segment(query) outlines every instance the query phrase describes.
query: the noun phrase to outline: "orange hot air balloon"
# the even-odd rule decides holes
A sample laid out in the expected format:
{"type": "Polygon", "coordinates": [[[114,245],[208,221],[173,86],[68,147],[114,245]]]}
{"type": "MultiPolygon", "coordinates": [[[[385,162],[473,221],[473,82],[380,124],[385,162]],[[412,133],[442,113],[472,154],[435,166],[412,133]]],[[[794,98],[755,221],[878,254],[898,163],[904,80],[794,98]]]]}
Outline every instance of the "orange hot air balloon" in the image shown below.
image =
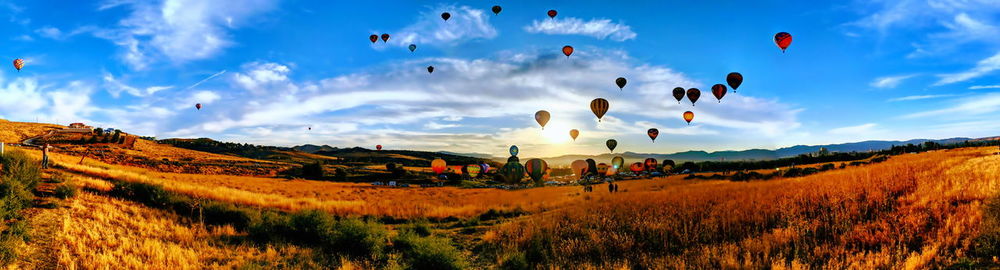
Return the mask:
{"type": "Polygon", "coordinates": [[[608,170],[610,166],[608,164],[604,163],[599,163],[597,166],[597,174],[600,175],[606,175],[608,170]]]}
{"type": "Polygon", "coordinates": [[[372,36],[371,34],[369,38],[370,40],[373,44],[377,42],[379,38],[379,36],[374,34],[372,36]]]}
{"type": "Polygon", "coordinates": [[[547,14],[549,17],[554,19],[554,17],[559,13],[555,10],[549,10],[547,13],[547,14]]]}
{"type": "Polygon", "coordinates": [[[683,117],[685,121],[687,121],[688,125],[692,121],[694,117],[694,113],[690,111],[687,111],[683,113],[683,117]]]}
{"type": "Polygon", "coordinates": [[[741,73],[737,72],[732,72],[728,74],[726,79],[729,86],[733,89],[734,93],[736,92],[737,88],[741,85],[743,81],[743,77],[741,73]]]}
{"type": "Polygon", "coordinates": [[[15,59],[13,62],[14,67],[19,71],[23,68],[24,64],[24,60],[22,59],[15,59]]]}
{"type": "Polygon", "coordinates": [[[717,98],[717,99],[719,103],[721,103],[721,99],[726,95],[727,89],[725,85],[720,84],[716,84],[711,87],[713,95],[717,98]]]}
{"type": "Polygon", "coordinates": [[[655,139],[658,137],[659,133],[658,129],[654,128],[650,128],[649,130],[648,128],[647,134],[651,139],[651,140],[655,142],[655,139]]]}
{"type": "Polygon", "coordinates": [[[574,48],[571,46],[567,45],[562,48],[562,51],[567,58],[574,52],[574,48]]]}
{"type": "Polygon", "coordinates": [[[442,174],[445,170],[447,168],[447,164],[444,160],[440,158],[435,158],[431,163],[431,168],[435,173],[436,174],[442,174]]]}
{"type": "Polygon", "coordinates": [[[780,32],[774,35],[774,41],[776,44],[782,51],[784,53],[785,51],[790,45],[792,41],[792,37],[789,33],[785,32],[780,32]]]}
{"type": "Polygon", "coordinates": [[[692,106],[694,106],[695,102],[699,99],[700,95],[700,90],[697,88],[692,88],[687,90],[687,95],[688,99],[692,102],[692,106]]]}
{"type": "Polygon", "coordinates": [[[381,38],[384,43],[388,40],[390,39],[390,35],[388,34],[383,34],[382,33],[381,38]]]}
{"type": "Polygon", "coordinates": [[[602,117],[605,115],[609,108],[609,104],[608,101],[602,98],[599,98],[595,99],[591,102],[590,107],[595,116],[599,119],[599,123],[600,122],[602,117]]]}
{"type": "Polygon", "coordinates": [[[535,117],[536,122],[544,129],[545,125],[546,125],[550,118],[550,113],[544,110],[540,110],[536,112],[535,117]]]}
{"type": "Polygon", "coordinates": [[[381,149],[382,151],[383,146],[381,145],[376,145],[376,150],[380,151],[381,149]]]}
{"type": "Polygon", "coordinates": [[[643,163],[639,162],[635,162],[630,165],[630,169],[633,173],[637,173],[642,171],[645,170],[643,163]]]}
{"type": "Polygon", "coordinates": [[[673,90],[672,94],[674,98],[678,101],[678,104],[680,104],[682,99],[685,97],[685,92],[684,88],[680,87],[675,87],[673,90]]]}
{"type": "Polygon", "coordinates": [[[576,129],[571,129],[569,132],[570,135],[573,140],[575,141],[579,134],[579,131],[576,129]]]}
{"type": "Polygon", "coordinates": [[[199,103],[197,103],[195,107],[196,107],[197,110],[200,110],[202,107],[203,106],[199,103]]]}

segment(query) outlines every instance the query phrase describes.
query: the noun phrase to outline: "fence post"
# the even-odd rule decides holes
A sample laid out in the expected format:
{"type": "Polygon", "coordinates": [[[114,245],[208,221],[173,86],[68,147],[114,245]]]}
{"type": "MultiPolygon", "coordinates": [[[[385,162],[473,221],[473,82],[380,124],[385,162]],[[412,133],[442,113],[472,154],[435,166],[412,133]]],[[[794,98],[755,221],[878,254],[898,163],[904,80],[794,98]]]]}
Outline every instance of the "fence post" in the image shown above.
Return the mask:
{"type": "Polygon", "coordinates": [[[4,154],[4,149],[5,143],[1,142],[0,143],[0,155],[4,154]]]}

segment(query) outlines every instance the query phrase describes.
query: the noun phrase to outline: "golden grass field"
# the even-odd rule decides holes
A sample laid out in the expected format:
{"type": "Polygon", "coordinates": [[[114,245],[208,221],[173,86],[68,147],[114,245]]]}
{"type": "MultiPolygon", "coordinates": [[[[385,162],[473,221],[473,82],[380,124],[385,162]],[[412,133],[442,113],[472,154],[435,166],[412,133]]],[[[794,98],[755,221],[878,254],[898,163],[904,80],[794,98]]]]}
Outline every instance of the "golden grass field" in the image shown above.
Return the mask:
{"type": "MultiPolygon", "coordinates": [[[[218,241],[227,236],[244,234],[229,227],[206,227],[164,211],[100,195],[113,187],[106,179],[159,184],[166,190],[195,197],[257,208],[289,211],[316,209],[340,216],[370,216],[403,219],[470,220],[490,210],[518,211],[526,215],[477,224],[474,231],[462,232],[447,225],[435,227],[439,234],[456,239],[466,256],[474,259],[476,268],[491,268],[517,257],[559,269],[597,269],[634,267],[720,269],[756,268],[825,269],[921,269],[946,267],[967,256],[983,221],[983,202],[1000,194],[1000,158],[995,147],[978,147],[893,156],[885,162],[828,171],[803,177],[746,182],[683,180],[683,176],[619,182],[621,192],[612,194],[602,184],[585,194],[579,186],[548,187],[519,190],[436,188],[389,188],[360,183],[342,183],[243,176],[175,173],[86,159],[79,165],[79,157],[54,152],[53,161],[61,166],[54,173],[63,174],[87,191],[60,208],[49,210],[60,216],[55,247],[59,268],[94,268],[101,265],[149,266],[153,268],[224,268],[253,264],[261,260],[284,260],[313,253],[306,247],[234,245],[218,241]]],[[[155,156],[167,147],[147,151],[143,155],[155,156]]],[[[41,156],[38,150],[24,149],[36,158],[41,156]]]]}

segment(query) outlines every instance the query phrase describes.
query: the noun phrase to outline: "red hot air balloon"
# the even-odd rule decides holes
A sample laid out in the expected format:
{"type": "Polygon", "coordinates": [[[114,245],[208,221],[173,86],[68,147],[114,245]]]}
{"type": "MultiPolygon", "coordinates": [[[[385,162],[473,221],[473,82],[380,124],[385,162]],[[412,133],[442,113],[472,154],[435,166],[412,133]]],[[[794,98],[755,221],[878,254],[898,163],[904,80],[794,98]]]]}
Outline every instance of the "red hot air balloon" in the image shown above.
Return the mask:
{"type": "Polygon", "coordinates": [[[22,59],[15,59],[13,62],[14,67],[19,71],[23,68],[24,64],[24,60],[22,59]]]}
{"type": "Polygon", "coordinates": [[[785,51],[790,45],[792,41],[792,37],[789,33],[785,32],[780,32],[776,34],[775,33],[774,40],[776,44],[782,51],[784,53],[785,51]]]}
{"type": "Polygon", "coordinates": [[[633,173],[637,173],[642,171],[645,170],[645,166],[640,162],[634,162],[634,163],[630,165],[630,169],[633,173]]]}
{"type": "Polygon", "coordinates": [[[447,163],[441,158],[437,158],[431,162],[431,168],[435,173],[439,175],[443,173],[447,167],[447,163]]]}
{"type": "Polygon", "coordinates": [[[198,102],[195,106],[197,110],[200,110],[202,107],[203,106],[199,103],[198,102]]]}
{"type": "Polygon", "coordinates": [[[729,86],[733,89],[734,93],[736,92],[737,88],[741,85],[743,81],[743,77],[741,73],[737,72],[732,72],[728,74],[726,79],[729,86]]]}
{"type": "Polygon", "coordinates": [[[451,17],[451,14],[447,12],[445,12],[441,14],[441,18],[446,21],[451,17]]]}
{"type": "Polygon", "coordinates": [[[647,134],[650,138],[651,140],[655,142],[655,139],[658,137],[659,133],[658,129],[654,128],[650,128],[649,130],[648,128],[647,134]]]}
{"type": "Polygon", "coordinates": [[[683,113],[683,117],[685,121],[689,124],[690,124],[694,117],[694,113],[690,111],[687,111],[683,113]]]}
{"type": "Polygon", "coordinates": [[[376,145],[376,150],[379,151],[384,147],[381,145],[376,145]]]}
{"type": "Polygon", "coordinates": [[[645,168],[650,171],[655,171],[655,170],[657,166],[657,160],[653,158],[647,158],[646,160],[645,158],[644,164],[645,168]]]}
{"type": "Polygon", "coordinates": [[[725,85],[720,84],[716,84],[711,87],[713,95],[717,98],[717,99],[719,103],[721,103],[721,99],[726,95],[727,89],[725,85]]]}
{"type": "Polygon", "coordinates": [[[373,44],[377,42],[379,38],[379,36],[374,34],[372,36],[371,34],[369,38],[370,40],[373,44]]]}
{"type": "Polygon", "coordinates": [[[574,48],[571,46],[567,45],[562,48],[563,55],[564,54],[567,58],[574,52],[574,48]]]}
{"type": "Polygon", "coordinates": [[[549,10],[547,13],[547,14],[549,17],[554,19],[554,17],[559,13],[555,10],[549,10]]]}
{"type": "Polygon", "coordinates": [[[388,41],[390,39],[390,35],[388,34],[383,34],[382,33],[381,38],[384,43],[388,41]]]}
{"type": "Polygon", "coordinates": [[[692,106],[694,106],[695,102],[699,99],[700,95],[700,90],[697,88],[692,88],[687,90],[687,95],[688,99],[692,102],[692,106]]]}

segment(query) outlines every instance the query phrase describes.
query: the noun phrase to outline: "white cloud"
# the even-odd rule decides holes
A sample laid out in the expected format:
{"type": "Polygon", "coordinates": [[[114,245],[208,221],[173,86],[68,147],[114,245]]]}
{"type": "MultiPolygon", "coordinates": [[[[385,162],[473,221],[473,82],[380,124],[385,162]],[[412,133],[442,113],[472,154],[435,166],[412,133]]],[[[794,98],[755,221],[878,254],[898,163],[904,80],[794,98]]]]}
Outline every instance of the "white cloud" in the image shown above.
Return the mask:
{"type": "Polygon", "coordinates": [[[901,35],[913,30],[923,37],[911,44],[916,48],[908,57],[939,56],[954,52],[964,45],[974,43],[1000,44],[1000,30],[997,26],[996,12],[1000,11],[1000,2],[992,0],[879,0],[875,1],[862,1],[856,6],[859,11],[868,15],[846,25],[862,30],[871,30],[877,32],[881,40],[891,35],[901,35]]]}
{"type": "Polygon", "coordinates": [[[37,29],[35,32],[39,35],[46,38],[55,39],[62,39],[63,37],[63,33],[59,29],[54,27],[53,27],[48,26],[37,29]]]}
{"type": "Polygon", "coordinates": [[[219,72],[218,72],[207,77],[187,87],[186,89],[191,89],[197,87],[202,84],[212,79],[222,75],[227,72],[225,71],[227,70],[223,70],[219,72]]]}
{"type": "Polygon", "coordinates": [[[941,79],[933,84],[937,86],[961,82],[980,77],[991,73],[996,70],[1000,69],[1000,51],[998,53],[988,58],[979,61],[974,68],[968,70],[963,72],[937,75],[941,79]]]}
{"type": "Polygon", "coordinates": [[[491,14],[487,11],[466,6],[442,6],[420,14],[417,22],[402,29],[389,34],[393,36],[388,42],[404,48],[410,44],[444,46],[449,46],[477,39],[491,39],[497,36],[497,31],[490,22],[491,14]],[[453,16],[447,21],[442,20],[439,15],[444,12],[448,12],[453,16]]]}
{"type": "Polygon", "coordinates": [[[974,86],[970,86],[969,89],[973,90],[984,89],[995,89],[1000,88],[1000,85],[978,85],[974,86]]]}
{"type": "Polygon", "coordinates": [[[593,19],[586,21],[578,18],[568,17],[570,18],[534,20],[531,25],[525,26],[524,29],[529,32],[534,33],[569,35],[581,35],[593,37],[599,39],[610,39],[616,41],[623,41],[636,38],[637,34],[631,30],[631,27],[622,23],[614,23],[609,19],[593,19]]]}
{"type": "Polygon", "coordinates": [[[901,117],[905,119],[926,118],[934,117],[951,119],[971,117],[1000,111],[1000,93],[988,93],[971,97],[958,99],[953,103],[957,104],[947,108],[914,113],[908,114],[901,117]]]}
{"type": "Polygon", "coordinates": [[[914,74],[909,75],[902,75],[881,77],[877,78],[869,84],[873,87],[880,88],[894,88],[898,86],[901,82],[912,77],[917,76],[914,74]]]}
{"type": "Polygon", "coordinates": [[[134,96],[147,96],[152,95],[160,91],[171,89],[174,86],[152,86],[141,89],[126,84],[117,79],[112,74],[105,72],[103,78],[104,86],[109,93],[114,97],[118,98],[123,91],[134,96]]]}
{"type": "Polygon", "coordinates": [[[188,0],[166,0],[161,2],[133,1],[113,1],[104,3],[99,10],[129,6],[131,12],[128,17],[119,21],[117,28],[92,30],[96,36],[110,40],[123,49],[121,56],[132,68],[142,70],[162,58],[178,63],[209,58],[216,55],[233,43],[227,31],[237,25],[233,21],[246,24],[245,20],[273,8],[276,4],[271,0],[250,0],[235,4],[227,2],[188,0]]]}
{"type": "Polygon", "coordinates": [[[426,129],[436,130],[450,128],[459,127],[462,125],[456,124],[442,124],[435,122],[429,122],[423,126],[426,129]]]}
{"type": "Polygon", "coordinates": [[[836,128],[829,130],[829,133],[837,135],[856,135],[868,133],[872,133],[878,125],[875,123],[867,123],[861,125],[836,128]]]}
{"type": "Polygon", "coordinates": [[[917,95],[907,96],[889,99],[888,102],[908,101],[917,100],[930,99],[947,97],[956,96],[952,94],[941,94],[939,95],[917,95]]]}

